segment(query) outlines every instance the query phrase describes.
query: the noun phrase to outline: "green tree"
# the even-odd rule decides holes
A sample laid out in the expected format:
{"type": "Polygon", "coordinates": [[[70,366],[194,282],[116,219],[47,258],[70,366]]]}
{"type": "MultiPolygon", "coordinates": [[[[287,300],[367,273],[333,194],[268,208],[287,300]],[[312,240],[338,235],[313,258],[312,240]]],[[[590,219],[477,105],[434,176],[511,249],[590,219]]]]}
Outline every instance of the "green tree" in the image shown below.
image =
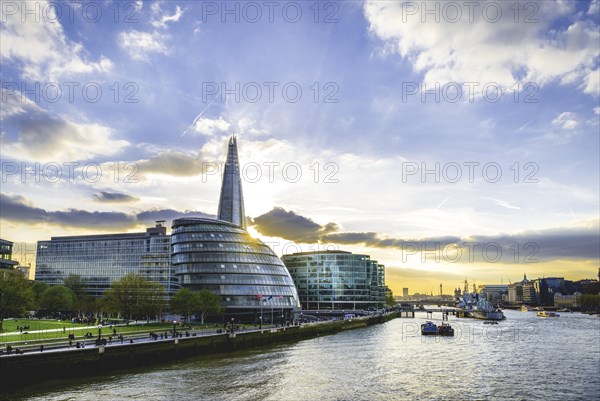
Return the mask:
{"type": "Polygon", "coordinates": [[[181,315],[186,319],[192,316],[199,308],[199,299],[197,293],[195,293],[186,288],[183,288],[175,294],[171,300],[170,305],[171,312],[177,314],[181,315]]]}
{"type": "Polygon", "coordinates": [[[221,297],[208,290],[204,289],[197,293],[198,302],[197,306],[196,315],[200,317],[201,323],[204,324],[204,321],[207,315],[213,313],[219,313],[221,310],[221,297]]]}
{"type": "Polygon", "coordinates": [[[140,295],[139,306],[139,313],[145,316],[149,324],[150,319],[155,317],[161,313],[166,301],[166,293],[163,286],[156,282],[152,281],[146,281],[142,286],[140,295]]]}
{"type": "Polygon", "coordinates": [[[595,312],[600,311],[600,294],[596,295],[590,294],[585,294],[578,297],[578,302],[580,306],[582,311],[591,312],[595,312]]]}
{"type": "Polygon", "coordinates": [[[148,320],[159,313],[163,306],[166,298],[164,288],[158,283],[149,281],[141,276],[131,273],[112,283],[110,288],[106,291],[102,301],[103,309],[113,313],[119,313],[124,317],[131,319],[137,319],[145,316],[148,320]]]}
{"type": "Polygon", "coordinates": [[[19,271],[3,270],[0,273],[0,332],[2,332],[2,326],[4,318],[15,317],[21,317],[25,312],[33,303],[33,294],[30,288],[29,283],[19,271]]]}
{"type": "Polygon", "coordinates": [[[391,290],[387,292],[386,293],[386,305],[391,306],[395,306],[396,304],[396,303],[395,299],[391,290]]]}
{"type": "Polygon", "coordinates": [[[76,301],[73,307],[79,312],[90,312],[90,303],[92,300],[90,296],[86,294],[83,281],[81,275],[75,274],[69,274],[64,280],[64,286],[71,289],[76,296],[76,301]]]}
{"type": "Polygon", "coordinates": [[[69,274],[63,281],[65,287],[69,288],[74,292],[77,297],[81,297],[84,293],[84,287],[82,279],[80,275],[76,274],[69,274]]]}
{"type": "Polygon", "coordinates": [[[68,310],[72,310],[76,301],[76,296],[71,289],[61,285],[56,286],[52,286],[43,293],[41,297],[41,308],[51,312],[55,312],[68,310]]]}
{"type": "Polygon", "coordinates": [[[32,294],[32,307],[35,309],[40,309],[41,307],[41,299],[42,295],[49,287],[48,283],[42,282],[36,282],[30,287],[32,294]]]}

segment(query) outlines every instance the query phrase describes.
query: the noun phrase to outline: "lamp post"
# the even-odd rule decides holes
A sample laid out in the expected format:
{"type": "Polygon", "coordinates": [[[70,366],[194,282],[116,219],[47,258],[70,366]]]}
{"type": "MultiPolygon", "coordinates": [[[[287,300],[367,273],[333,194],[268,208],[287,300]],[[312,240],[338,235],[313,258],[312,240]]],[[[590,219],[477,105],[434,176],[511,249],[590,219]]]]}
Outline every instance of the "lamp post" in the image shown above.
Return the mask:
{"type": "Polygon", "coordinates": [[[259,327],[262,331],[262,312],[261,315],[259,318],[259,327]]]}
{"type": "Polygon", "coordinates": [[[177,323],[175,319],[173,322],[173,337],[176,337],[176,323],[177,323]]]}
{"type": "Polygon", "coordinates": [[[234,318],[231,318],[231,331],[230,331],[233,335],[234,331],[234,318]]]}
{"type": "Polygon", "coordinates": [[[103,326],[101,324],[99,325],[98,326],[98,339],[100,342],[101,338],[101,331],[103,326]]]}

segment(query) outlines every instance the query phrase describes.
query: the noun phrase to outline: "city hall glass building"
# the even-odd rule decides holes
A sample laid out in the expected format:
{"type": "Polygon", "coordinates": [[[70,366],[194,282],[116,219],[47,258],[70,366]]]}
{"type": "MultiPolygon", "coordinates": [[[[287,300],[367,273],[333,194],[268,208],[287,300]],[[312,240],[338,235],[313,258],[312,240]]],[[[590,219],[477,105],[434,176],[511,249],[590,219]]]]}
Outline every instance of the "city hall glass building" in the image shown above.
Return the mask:
{"type": "Polygon", "coordinates": [[[218,211],[218,219],[192,218],[181,218],[173,221],[171,239],[172,262],[177,277],[182,287],[195,291],[207,289],[220,296],[226,314],[248,321],[267,321],[271,319],[290,319],[295,311],[299,309],[298,295],[292,279],[284,264],[270,248],[259,240],[251,237],[246,228],[243,196],[240,177],[236,137],[229,139],[227,158],[224,171],[218,211]],[[267,312],[277,310],[276,314],[267,312]]]}
{"type": "Polygon", "coordinates": [[[100,298],[111,283],[130,273],[135,273],[149,280],[157,282],[163,286],[169,296],[179,289],[170,260],[170,236],[166,234],[166,229],[160,221],[154,227],[148,228],[145,232],[116,234],[52,237],[50,241],[39,241],[37,245],[36,270],[35,280],[52,285],[62,285],[66,277],[72,274],[81,276],[84,291],[91,296],[100,298]]]}
{"type": "Polygon", "coordinates": [[[370,309],[384,306],[385,300],[385,269],[383,265],[371,260],[369,255],[361,255],[343,251],[316,251],[312,252],[304,252],[285,255],[282,258],[292,277],[297,289],[303,309],[312,310],[328,309],[333,310],[346,309],[370,309]]]}

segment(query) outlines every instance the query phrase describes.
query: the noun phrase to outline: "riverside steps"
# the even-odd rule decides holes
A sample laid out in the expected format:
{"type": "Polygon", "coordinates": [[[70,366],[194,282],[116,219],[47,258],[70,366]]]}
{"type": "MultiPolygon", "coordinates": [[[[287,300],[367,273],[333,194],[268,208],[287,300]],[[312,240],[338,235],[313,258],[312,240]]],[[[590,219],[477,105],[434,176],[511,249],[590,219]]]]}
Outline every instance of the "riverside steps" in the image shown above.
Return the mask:
{"type": "Polygon", "coordinates": [[[151,338],[136,339],[131,343],[114,342],[105,346],[87,346],[83,348],[59,348],[26,352],[22,354],[0,355],[0,392],[15,391],[31,383],[39,383],[47,380],[74,378],[104,374],[112,371],[151,365],[205,354],[234,351],[248,348],[302,340],[383,323],[398,317],[398,311],[385,314],[348,319],[308,323],[295,326],[277,327],[228,333],[205,335],[200,336],[194,335],[155,340],[151,338]]]}

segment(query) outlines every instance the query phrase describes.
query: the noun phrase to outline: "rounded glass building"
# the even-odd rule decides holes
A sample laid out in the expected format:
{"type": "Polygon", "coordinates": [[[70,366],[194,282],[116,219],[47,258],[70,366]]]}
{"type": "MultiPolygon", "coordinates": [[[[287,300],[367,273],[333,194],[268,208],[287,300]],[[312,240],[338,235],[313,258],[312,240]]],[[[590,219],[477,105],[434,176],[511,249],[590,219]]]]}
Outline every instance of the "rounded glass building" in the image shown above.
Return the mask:
{"type": "Polygon", "coordinates": [[[300,308],[297,292],[288,270],[276,254],[260,240],[251,237],[249,233],[238,225],[226,221],[201,218],[181,218],[173,221],[171,239],[172,263],[180,285],[193,291],[208,289],[222,297],[222,305],[228,315],[245,315],[247,320],[267,322],[271,320],[290,319],[293,312],[300,308]]]}

